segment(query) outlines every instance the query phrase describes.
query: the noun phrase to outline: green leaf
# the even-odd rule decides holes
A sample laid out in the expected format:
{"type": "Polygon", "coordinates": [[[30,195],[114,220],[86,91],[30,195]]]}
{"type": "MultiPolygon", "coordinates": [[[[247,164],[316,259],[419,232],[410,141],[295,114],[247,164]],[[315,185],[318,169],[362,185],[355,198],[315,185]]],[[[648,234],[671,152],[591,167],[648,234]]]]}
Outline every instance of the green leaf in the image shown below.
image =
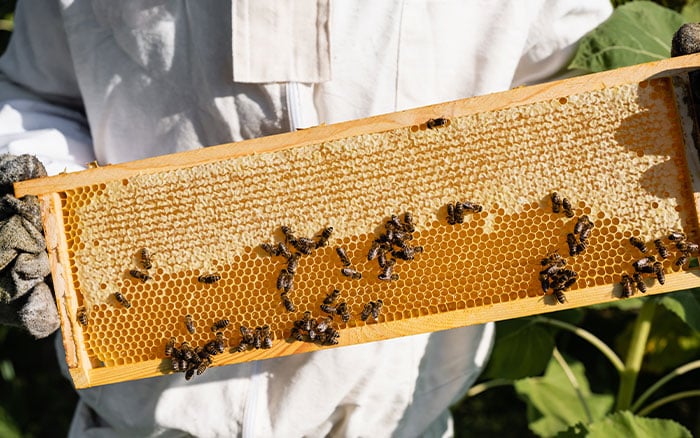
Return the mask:
{"type": "Polygon", "coordinates": [[[612,408],[614,399],[612,395],[606,394],[595,394],[590,391],[583,364],[576,361],[566,359],[577,381],[586,406],[582,402],[562,368],[556,360],[552,358],[543,377],[534,377],[518,380],[514,386],[520,398],[527,404],[529,427],[535,433],[541,436],[551,436],[579,422],[588,422],[589,413],[593,420],[603,418],[612,408]]]}
{"type": "Polygon", "coordinates": [[[686,22],[681,14],[648,1],[635,1],[616,8],[610,17],[582,39],[575,55],[568,69],[577,69],[589,72],[596,72],[668,58],[670,54],[672,36],[680,26],[686,22]]]}
{"type": "Polygon", "coordinates": [[[531,318],[522,318],[513,320],[498,322],[496,326],[496,337],[492,354],[484,374],[484,378],[500,378],[512,380],[541,374],[549,361],[554,347],[554,338],[546,328],[533,322],[531,318]]]}
{"type": "Polygon", "coordinates": [[[658,437],[689,438],[693,437],[690,431],[675,421],[663,419],[655,419],[637,416],[628,411],[614,413],[602,419],[587,425],[583,424],[577,424],[566,431],[555,435],[559,438],[577,437],[596,438],[623,437],[658,437]]]}
{"type": "Polygon", "coordinates": [[[659,303],[675,314],[690,327],[697,332],[700,332],[700,290],[696,289],[677,292],[671,294],[667,294],[660,298],[659,303]]]}
{"type": "Polygon", "coordinates": [[[700,1],[691,1],[684,5],[681,11],[681,15],[685,18],[687,22],[700,22],[700,1]]]}

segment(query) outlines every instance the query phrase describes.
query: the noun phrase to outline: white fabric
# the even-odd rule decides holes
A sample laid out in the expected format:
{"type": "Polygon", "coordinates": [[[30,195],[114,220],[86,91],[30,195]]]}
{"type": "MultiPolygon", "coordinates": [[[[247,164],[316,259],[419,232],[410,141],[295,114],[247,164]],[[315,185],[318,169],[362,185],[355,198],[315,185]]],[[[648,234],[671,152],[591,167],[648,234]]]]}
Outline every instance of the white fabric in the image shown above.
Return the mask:
{"type": "Polygon", "coordinates": [[[237,82],[263,83],[268,82],[293,82],[313,83],[330,80],[330,51],[328,21],[329,17],[329,0],[241,0],[232,3],[232,24],[233,80],[237,82]]]}
{"type": "MultiPolygon", "coordinates": [[[[25,0],[19,2],[11,45],[0,61],[0,152],[35,153],[55,172],[82,166],[95,157],[102,163],[114,163],[277,133],[319,123],[331,123],[492,92],[543,79],[558,71],[570,54],[575,42],[612,12],[609,0],[402,0],[304,1],[309,15],[290,0],[271,17],[258,15],[273,3],[201,1],[25,0]],[[269,27],[284,22],[283,31],[269,27]],[[303,36],[307,41],[285,41],[303,36]]],[[[450,435],[448,407],[475,381],[487,358],[494,329],[490,324],[275,359],[215,368],[187,383],[180,374],[81,390],[70,436],[118,437],[125,436],[277,437],[316,436],[378,437],[450,435]]]]}

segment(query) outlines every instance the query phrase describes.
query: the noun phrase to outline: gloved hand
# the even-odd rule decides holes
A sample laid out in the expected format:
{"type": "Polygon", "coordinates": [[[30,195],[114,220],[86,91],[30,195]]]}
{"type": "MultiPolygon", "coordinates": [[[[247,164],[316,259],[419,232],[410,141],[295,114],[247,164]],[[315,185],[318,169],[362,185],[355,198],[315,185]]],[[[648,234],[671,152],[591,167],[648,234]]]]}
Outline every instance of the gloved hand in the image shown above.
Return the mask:
{"type": "Polygon", "coordinates": [[[46,176],[46,170],[36,157],[29,155],[16,156],[4,153],[0,158],[0,323],[26,328],[35,338],[43,338],[55,331],[59,325],[59,319],[53,295],[45,281],[50,272],[49,262],[42,230],[39,203],[35,196],[26,196],[21,199],[14,198],[12,184],[17,181],[46,176]]]}

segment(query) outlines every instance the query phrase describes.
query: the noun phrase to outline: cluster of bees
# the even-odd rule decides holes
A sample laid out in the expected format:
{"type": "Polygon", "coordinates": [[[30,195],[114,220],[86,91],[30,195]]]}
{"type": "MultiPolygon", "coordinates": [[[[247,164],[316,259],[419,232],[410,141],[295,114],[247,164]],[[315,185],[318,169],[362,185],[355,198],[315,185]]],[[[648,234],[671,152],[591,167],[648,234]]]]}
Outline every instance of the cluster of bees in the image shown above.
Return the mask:
{"type": "Polygon", "coordinates": [[[246,351],[250,348],[259,349],[268,349],[272,347],[273,341],[269,325],[258,326],[253,330],[241,324],[240,331],[242,338],[235,350],[237,352],[242,352],[246,351]]]}
{"type": "Polygon", "coordinates": [[[297,270],[299,260],[302,255],[308,255],[312,254],[313,250],[319,248],[326,246],[329,239],[333,232],[333,227],[328,227],[322,230],[320,234],[314,239],[306,237],[296,237],[290,227],[282,225],[281,230],[284,236],[284,242],[278,242],[275,244],[263,243],[259,246],[272,257],[282,256],[287,261],[286,267],[281,270],[277,277],[276,288],[281,291],[280,297],[286,310],[290,312],[295,311],[295,306],[287,294],[293,289],[294,276],[297,270]],[[291,246],[295,251],[289,250],[291,246]]]}
{"type": "Polygon", "coordinates": [[[413,239],[413,233],[415,229],[411,212],[405,212],[402,221],[397,215],[391,215],[390,219],[385,222],[385,232],[373,241],[367,255],[367,260],[371,261],[376,259],[380,269],[380,273],[377,278],[383,281],[391,281],[399,279],[398,274],[394,273],[393,270],[397,260],[409,261],[414,259],[416,254],[423,252],[423,246],[413,246],[407,243],[413,239]]]}
{"type": "MultiPolygon", "coordinates": [[[[565,268],[566,260],[556,251],[541,260],[542,269],[538,277],[542,288],[545,295],[552,294],[562,304],[566,302],[566,298],[564,292],[576,282],[578,275],[573,269],[565,268]]],[[[589,238],[594,227],[593,223],[587,215],[582,215],[577,219],[572,232],[567,233],[567,243],[570,257],[583,253],[587,247],[589,238]]],[[[561,197],[557,192],[553,192],[550,196],[553,213],[558,214],[563,212],[567,218],[573,218],[575,214],[571,202],[566,198],[561,197]]]]}
{"type": "Polygon", "coordinates": [[[333,320],[332,316],[328,316],[317,318],[313,318],[311,311],[305,311],[301,319],[294,322],[291,332],[291,336],[298,341],[307,342],[315,342],[324,345],[337,345],[340,334],[332,325],[333,320]]]}
{"type": "Polygon", "coordinates": [[[321,311],[331,316],[331,319],[335,315],[339,315],[344,323],[346,323],[350,320],[351,316],[346,302],[342,301],[336,304],[336,302],[341,292],[337,289],[335,289],[324,298],[323,302],[320,306],[321,311]]]}
{"type": "Polygon", "coordinates": [[[362,321],[366,321],[370,316],[376,321],[378,320],[381,310],[383,306],[383,302],[380,298],[375,301],[371,301],[365,305],[362,312],[360,317],[362,321]]]}
{"type": "MultiPolygon", "coordinates": [[[[648,251],[648,247],[644,241],[634,236],[629,239],[629,243],[645,255],[642,258],[635,260],[632,264],[634,271],[631,275],[623,272],[620,283],[622,288],[621,298],[630,298],[634,293],[635,289],[642,293],[646,293],[647,289],[647,285],[645,281],[645,276],[653,276],[662,286],[665,282],[665,275],[662,261],[671,257],[671,253],[662,238],[658,238],[653,241],[659,260],[653,255],[647,255],[648,251]]],[[[676,259],[674,265],[681,267],[687,263],[692,255],[700,253],[700,246],[695,243],[687,241],[686,235],[683,232],[674,232],[669,233],[668,240],[673,243],[680,254],[676,259]]]]}
{"type": "Polygon", "coordinates": [[[213,360],[213,356],[224,352],[227,344],[222,331],[216,331],[215,338],[201,346],[192,348],[186,340],[176,346],[176,337],[171,337],[165,346],[165,356],[171,358],[172,370],[176,372],[181,372],[185,373],[185,379],[190,380],[195,374],[200,375],[210,366],[213,360]]]}

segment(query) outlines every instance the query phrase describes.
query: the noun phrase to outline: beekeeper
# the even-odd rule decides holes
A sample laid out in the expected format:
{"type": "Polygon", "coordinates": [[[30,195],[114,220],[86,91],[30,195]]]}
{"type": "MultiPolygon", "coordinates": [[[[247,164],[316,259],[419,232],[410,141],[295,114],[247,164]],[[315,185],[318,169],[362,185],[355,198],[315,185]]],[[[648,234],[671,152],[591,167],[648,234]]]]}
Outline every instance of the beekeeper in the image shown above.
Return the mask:
{"type": "MultiPolygon", "coordinates": [[[[11,182],[45,174],[36,156],[50,174],[81,169],[89,162],[116,163],[274,134],[321,124],[328,124],[504,90],[519,85],[541,81],[559,72],[570,58],[577,40],[611,14],[610,0],[488,0],[380,1],[280,0],[202,1],[20,0],[17,7],[10,46],[0,60],[0,148],[1,194],[12,194],[11,182]]],[[[452,425],[448,408],[475,381],[487,359],[495,328],[490,324],[210,369],[189,383],[179,374],[79,390],[80,398],[70,430],[71,436],[85,436],[320,437],[450,436],[452,425]]],[[[36,337],[46,337],[59,327],[55,305],[45,278],[49,272],[35,201],[6,195],[0,209],[0,320],[25,327],[36,337]]],[[[66,366],[61,350],[58,361],[66,366]]]]}

